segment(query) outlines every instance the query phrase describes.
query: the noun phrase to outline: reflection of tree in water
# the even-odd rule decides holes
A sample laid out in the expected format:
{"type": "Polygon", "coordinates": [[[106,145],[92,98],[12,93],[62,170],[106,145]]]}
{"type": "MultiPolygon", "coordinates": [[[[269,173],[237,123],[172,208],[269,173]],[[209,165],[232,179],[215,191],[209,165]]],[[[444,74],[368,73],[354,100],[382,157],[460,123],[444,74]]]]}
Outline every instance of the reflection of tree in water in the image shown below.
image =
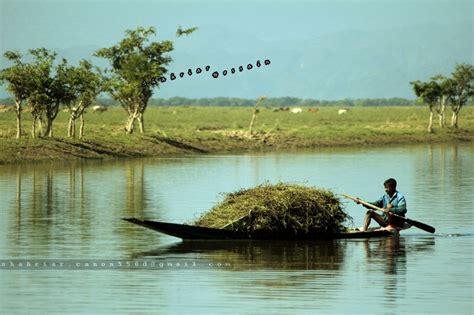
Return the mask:
{"type": "Polygon", "coordinates": [[[86,240],[91,229],[92,221],[91,215],[92,215],[87,207],[86,200],[85,186],[84,165],[83,163],[70,163],[68,172],[69,188],[68,195],[69,201],[69,205],[68,210],[71,216],[77,220],[77,225],[81,229],[79,234],[82,240],[86,240]],[[77,208],[80,208],[78,213],[77,208]]]}
{"type": "Polygon", "coordinates": [[[438,213],[436,217],[432,213],[433,209],[432,204],[436,204],[438,208],[442,209],[446,208],[455,209],[456,211],[450,211],[450,218],[461,221],[465,220],[466,210],[470,211],[465,205],[470,202],[470,194],[466,194],[466,189],[469,189],[470,183],[467,179],[474,177],[474,168],[470,167],[474,162],[471,147],[458,144],[441,144],[431,145],[427,145],[424,154],[419,154],[415,169],[414,180],[414,194],[419,201],[430,200],[429,204],[422,203],[416,204],[417,216],[436,219],[442,221],[445,217],[443,213],[438,213]]]}
{"type": "Polygon", "coordinates": [[[146,195],[146,191],[144,183],[144,163],[128,163],[125,165],[126,179],[126,200],[125,204],[126,208],[124,212],[126,216],[134,216],[141,215],[145,206],[146,195]]]}
{"type": "Polygon", "coordinates": [[[17,170],[16,179],[16,207],[17,221],[18,225],[21,220],[21,190],[22,192],[21,181],[22,178],[19,167],[17,170]]]}
{"type": "MultiPolygon", "coordinates": [[[[92,229],[99,224],[97,219],[106,216],[113,218],[114,223],[108,230],[115,228],[114,232],[119,237],[140,239],[143,235],[139,230],[132,228],[120,221],[119,217],[132,216],[144,217],[147,204],[147,189],[144,177],[145,173],[143,161],[97,162],[72,161],[62,164],[40,164],[30,165],[26,164],[6,166],[2,168],[2,179],[7,177],[11,190],[3,205],[12,211],[5,211],[6,220],[10,223],[5,225],[7,238],[12,241],[12,249],[20,250],[35,246],[35,253],[52,250],[54,244],[64,241],[79,240],[88,243],[93,238],[92,229]]],[[[159,206],[159,201],[154,198],[153,203],[154,209],[159,206]]],[[[128,251],[134,251],[133,245],[128,251]]]]}
{"type": "MultiPolygon", "coordinates": [[[[37,165],[33,166],[25,165],[21,165],[11,170],[15,172],[16,181],[15,206],[16,225],[15,226],[18,242],[27,242],[31,241],[37,244],[42,244],[52,239],[57,238],[57,235],[53,235],[52,220],[58,220],[67,215],[69,219],[74,219],[74,210],[78,201],[81,206],[81,211],[83,211],[84,205],[84,179],[82,165],[79,164],[80,171],[79,200],[76,197],[76,175],[77,165],[74,163],[68,165],[67,179],[61,176],[65,174],[61,168],[57,169],[54,165],[37,165]],[[69,185],[65,185],[64,180],[69,180],[69,185]]],[[[81,224],[81,228],[85,227],[81,224]]]]}
{"type": "MultiPolygon", "coordinates": [[[[126,163],[121,165],[125,172],[125,197],[122,199],[123,209],[120,213],[120,217],[146,217],[147,198],[148,192],[145,182],[145,160],[133,160],[131,161],[126,161],[126,163]]],[[[133,252],[136,248],[137,244],[129,240],[135,240],[140,243],[143,238],[143,232],[122,221],[124,224],[120,224],[116,232],[119,238],[124,239],[122,250],[125,252],[133,252]]]]}
{"type": "Polygon", "coordinates": [[[18,165],[16,176],[16,193],[15,197],[16,201],[15,206],[16,212],[15,210],[16,216],[16,239],[18,240],[20,236],[21,230],[21,216],[22,198],[21,194],[22,190],[22,176],[21,171],[19,166],[18,165]]]}
{"type": "Polygon", "coordinates": [[[53,187],[54,187],[53,183],[54,179],[53,174],[51,169],[48,169],[46,179],[46,212],[48,216],[52,215],[53,211],[53,187]]]}
{"type": "Polygon", "coordinates": [[[189,254],[197,256],[201,259],[217,262],[224,262],[232,264],[230,270],[263,270],[267,269],[290,270],[337,270],[341,267],[344,257],[344,250],[345,244],[335,241],[246,241],[186,241],[152,251],[134,254],[134,258],[156,256],[183,254],[183,257],[189,258],[189,254]]]}

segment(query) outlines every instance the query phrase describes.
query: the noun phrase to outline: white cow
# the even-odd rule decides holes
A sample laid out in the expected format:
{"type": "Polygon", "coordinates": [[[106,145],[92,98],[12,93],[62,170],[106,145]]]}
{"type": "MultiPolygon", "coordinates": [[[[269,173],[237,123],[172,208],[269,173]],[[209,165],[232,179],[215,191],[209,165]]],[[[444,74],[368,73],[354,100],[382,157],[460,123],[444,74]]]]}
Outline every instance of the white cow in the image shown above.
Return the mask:
{"type": "Polygon", "coordinates": [[[102,112],[107,111],[107,107],[99,105],[96,105],[92,107],[92,110],[96,112],[102,112]]]}
{"type": "Polygon", "coordinates": [[[293,108],[289,111],[292,111],[290,112],[296,114],[298,113],[302,113],[302,108],[296,107],[297,108],[293,108]]]}
{"type": "Polygon", "coordinates": [[[346,114],[348,110],[346,109],[339,109],[338,112],[339,115],[346,114]]]}

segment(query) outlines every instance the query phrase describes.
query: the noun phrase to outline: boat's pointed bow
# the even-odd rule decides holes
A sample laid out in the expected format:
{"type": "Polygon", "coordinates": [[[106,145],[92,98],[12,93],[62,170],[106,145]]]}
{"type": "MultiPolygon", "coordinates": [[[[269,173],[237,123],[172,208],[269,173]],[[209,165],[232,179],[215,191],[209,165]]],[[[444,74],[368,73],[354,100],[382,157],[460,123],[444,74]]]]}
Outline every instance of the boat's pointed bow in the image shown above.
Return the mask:
{"type": "Polygon", "coordinates": [[[134,223],[136,222],[140,222],[143,221],[135,218],[122,218],[122,220],[134,223]]]}

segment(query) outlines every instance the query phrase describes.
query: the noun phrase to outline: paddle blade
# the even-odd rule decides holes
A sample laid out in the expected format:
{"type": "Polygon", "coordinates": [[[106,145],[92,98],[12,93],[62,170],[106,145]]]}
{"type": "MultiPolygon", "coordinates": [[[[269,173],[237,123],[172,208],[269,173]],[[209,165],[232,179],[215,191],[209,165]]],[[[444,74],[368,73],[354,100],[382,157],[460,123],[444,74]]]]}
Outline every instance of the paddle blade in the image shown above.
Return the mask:
{"type": "Polygon", "coordinates": [[[429,225],[413,220],[407,218],[406,221],[407,222],[413,226],[414,226],[427,232],[431,233],[435,233],[435,228],[429,225]]]}

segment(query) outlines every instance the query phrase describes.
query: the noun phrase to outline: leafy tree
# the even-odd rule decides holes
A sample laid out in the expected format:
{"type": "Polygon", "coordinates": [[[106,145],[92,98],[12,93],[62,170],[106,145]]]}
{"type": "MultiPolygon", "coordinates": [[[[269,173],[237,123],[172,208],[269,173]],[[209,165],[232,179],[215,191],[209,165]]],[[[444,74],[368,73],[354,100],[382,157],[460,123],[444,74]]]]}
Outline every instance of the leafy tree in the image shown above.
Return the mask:
{"type": "Polygon", "coordinates": [[[460,110],[471,101],[474,95],[474,66],[466,64],[458,64],[450,79],[441,75],[432,78],[431,82],[423,82],[417,81],[411,82],[416,95],[430,108],[430,118],[429,131],[432,132],[432,118],[435,110],[439,117],[439,123],[442,128],[446,125],[445,110],[448,105],[451,105],[452,112],[451,127],[458,128],[458,119],[460,110]]]}
{"type": "Polygon", "coordinates": [[[75,101],[75,90],[77,82],[71,81],[70,73],[72,68],[68,65],[66,60],[62,58],[62,62],[55,68],[55,73],[53,77],[51,77],[49,91],[49,98],[50,102],[47,104],[46,109],[47,127],[45,131],[45,135],[48,134],[51,138],[53,135],[53,121],[56,117],[59,111],[60,104],[68,105],[75,101]]]}
{"type": "Polygon", "coordinates": [[[446,116],[445,112],[446,108],[452,101],[452,89],[455,83],[452,79],[439,75],[432,78],[432,81],[436,83],[439,86],[441,95],[438,99],[438,103],[435,109],[438,115],[439,121],[439,127],[444,128],[446,124],[446,116]]]}
{"type": "Polygon", "coordinates": [[[451,108],[453,112],[451,122],[451,127],[458,128],[458,119],[460,110],[464,107],[469,100],[473,98],[474,94],[474,66],[467,64],[458,64],[452,74],[452,78],[447,85],[448,94],[451,100],[451,108]]]}
{"type": "Polygon", "coordinates": [[[7,82],[7,90],[14,95],[17,127],[16,138],[18,139],[21,137],[22,127],[21,119],[23,107],[23,103],[29,98],[33,91],[34,87],[32,77],[33,79],[33,69],[31,65],[22,62],[22,55],[18,52],[8,51],[3,55],[14,64],[10,67],[0,71],[0,83],[4,83],[7,82]]]}
{"type": "Polygon", "coordinates": [[[426,82],[416,81],[412,81],[411,84],[416,95],[421,100],[429,107],[430,113],[429,123],[428,128],[428,132],[433,132],[433,121],[434,111],[438,110],[436,106],[440,104],[440,100],[442,96],[443,91],[441,86],[435,81],[426,82]]]}
{"type": "Polygon", "coordinates": [[[99,68],[93,66],[88,60],[81,60],[78,67],[71,67],[58,72],[58,76],[63,75],[64,77],[64,81],[70,85],[70,93],[72,94],[69,102],[66,102],[70,115],[68,127],[68,136],[75,139],[76,131],[76,120],[80,118],[79,138],[82,140],[84,128],[84,112],[92,103],[100,93],[103,87],[104,79],[99,68]]]}
{"type": "Polygon", "coordinates": [[[73,68],[69,66],[66,60],[62,59],[60,63],[54,66],[54,62],[56,58],[57,54],[44,48],[28,50],[33,57],[33,60],[31,64],[32,68],[33,91],[28,99],[30,105],[32,110],[33,121],[32,126],[32,137],[36,138],[36,126],[39,125],[41,135],[46,136],[53,137],[53,122],[57,115],[61,104],[70,105],[75,101],[77,84],[74,80],[73,73],[73,68]],[[46,127],[43,131],[42,124],[43,118],[46,118],[46,127]]]}
{"type": "Polygon", "coordinates": [[[32,125],[32,137],[36,138],[36,127],[39,123],[40,130],[44,135],[48,135],[52,137],[53,133],[52,128],[52,122],[56,116],[58,109],[55,105],[55,99],[59,93],[59,87],[57,83],[53,82],[52,74],[53,70],[53,64],[56,57],[56,53],[53,53],[44,48],[30,49],[29,52],[33,57],[32,68],[33,91],[28,100],[30,106],[32,111],[33,120],[32,125]],[[43,115],[46,115],[48,121],[46,130],[43,133],[42,123],[43,115]]]}
{"type": "Polygon", "coordinates": [[[114,99],[118,101],[128,114],[128,120],[125,128],[126,132],[130,134],[134,131],[135,121],[138,120],[141,134],[144,132],[144,112],[153,93],[153,86],[145,83],[164,75],[167,71],[166,66],[173,60],[164,54],[173,51],[173,45],[171,41],[153,42],[146,46],[150,36],[156,33],[153,27],[147,29],[140,27],[135,30],[126,30],[126,37],[117,44],[111,47],[98,50],[94,55],[108,59],[112,67],[111,71],[111,75],[108,79],[106,89],[114,99]]]}

